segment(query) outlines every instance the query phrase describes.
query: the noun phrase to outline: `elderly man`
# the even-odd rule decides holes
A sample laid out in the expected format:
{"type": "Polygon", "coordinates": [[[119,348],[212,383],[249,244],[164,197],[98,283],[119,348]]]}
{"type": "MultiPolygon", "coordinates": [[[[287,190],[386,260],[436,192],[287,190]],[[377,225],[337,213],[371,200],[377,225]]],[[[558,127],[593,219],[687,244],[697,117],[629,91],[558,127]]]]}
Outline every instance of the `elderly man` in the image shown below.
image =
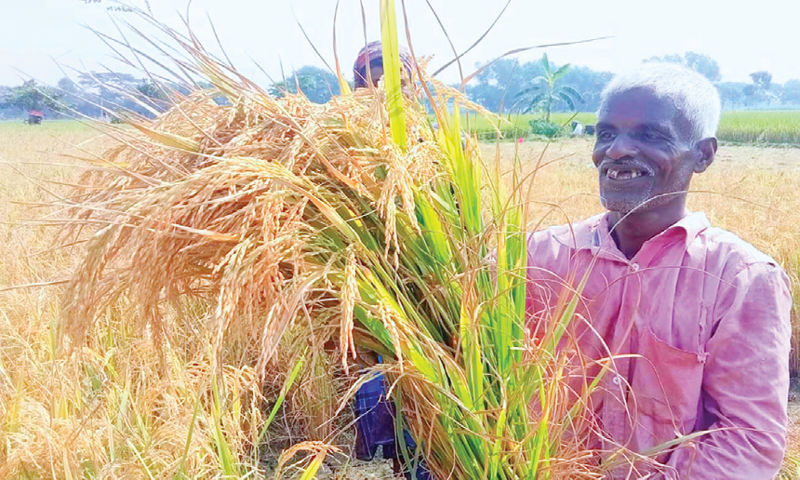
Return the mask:
{"type": "Polygon", "coordinates": [[[540,325],[570,288],[585,280],[578,314],[572,325],[572,337],[584,363],[607,368],[591,400],[603,448],[608,452],[603,461],[612,462],[621,458],[612,452],[634,452],[621,467],[610,468],[612,477],[640,478],[650,474],[663,478],[767,480],[773,478],[780,466],[785,446],[789,379],[790,297],[787,277],[775,261],[731,233],[711,226],[703,213],[690,213],[685,207],[691,176],[705,171],[713,162],[717,148],[715,134],[721,109],[716,89],[701,75],[675,65],[647,64],[630,73],[617,76],[603,92],[592,157],[599,176],[600,198],[607,212],[579,223],[534,233],[529,238],[528,309],[532,325],[540,325]],[[656,446],[661,450],[653,462],[644,462],[635,453],[650,453],[656,446]]]}

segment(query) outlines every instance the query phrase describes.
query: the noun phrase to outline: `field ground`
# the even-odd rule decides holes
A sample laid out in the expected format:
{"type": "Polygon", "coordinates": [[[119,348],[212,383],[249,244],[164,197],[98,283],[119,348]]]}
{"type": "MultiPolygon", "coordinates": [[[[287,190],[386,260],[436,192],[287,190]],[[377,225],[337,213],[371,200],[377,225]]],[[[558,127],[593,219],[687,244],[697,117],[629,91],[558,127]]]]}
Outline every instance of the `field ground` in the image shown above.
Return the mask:
{"type": "MultiPolygon", "coordinates": [[[[100,405],[95,397],[81,401],[81,390],[91,389],[99,374],[88,365],[75,371],[57,352],[59,286],[7,290],[6,287],[66,279],[78,252],[54,248],[55,229],[35,222],[39,218],[57,219],[63,212],[46,211],[39,206],[67,188],[80,170],[69,156],[100,151],[107,142],[90,129],[73,122],[49,122],[40,128],[15,124],[0,124],[0,235],[5,247],[0,254],[0,471],[13,460],[31,469],[30,478],[48,477],[48,464],[36,476],[35,462],[50,461],[54,473],[67,464],[68,451],[57,440],[87,436],[103,436],[106,426],[91,422],[100,405]],[[63,381],[69,373],[80,376],[73,390],[63,381]]],[[[726,145],[720,148],[716,164],[706,173],[697,177],[690,198],[690,208],[705,211],[713,224],[727,228],[776,258],[787,270],[796,286],[800,272],[800,192],[800,149],[726,145]]],[[[543,225],[563,223],[566,219],[577,220],[599,212],[595,174],[590,161],[591,139],[566,139],[549,145],[538,141],[484,145],[484,156],[490,163],[497,151],[503,165],[508,167],[516,154],[528,172],[539,162],[547,165],[538,171],[528,198],[533,204],[531,219],[543,219],[543,225]],[[542,202],[559,204],[557,211],[542,202]]],[[[101,412],[116,432],[139,431],[142,438],[117,437],[129,442],[111,449],[123,458],[113,471],[117,475],[135,471],[140,478],[158,465],[160,444],[174,442],[179,450],[189,447],[185,437],[167,438],[144,420],[131,420],[120,413],[101,412]],[[153,455],[140,463],[136,456],[153,455]]],[[[790,447],[783,478],[800,478],[800,428],[793,427],[790,447]]],[[[120,344],[106,351],[84,352],[105,366],[120,344]]],[[[377,465],[378,473],[365,471],[361,478],[379,478],[386,473],[386,463],[377,465]]],[[[800,421],[800,403],[791,403],[793,423],[800,421]]],[[[175,427],[185,427],[189,417],[175,420],[175,427]]],[[[800,371],[800,362],[795,351],[792,367],[800,371]]],[[[77,441],[75,449],[92,447],[77,441]]],[[[132,409],[136,399],[124,402],[132,409]]],[[[142,357],[140,369],[150,360],[142,357]]],[[[800,306],[800,295],[794,304],[800,306]]]]}

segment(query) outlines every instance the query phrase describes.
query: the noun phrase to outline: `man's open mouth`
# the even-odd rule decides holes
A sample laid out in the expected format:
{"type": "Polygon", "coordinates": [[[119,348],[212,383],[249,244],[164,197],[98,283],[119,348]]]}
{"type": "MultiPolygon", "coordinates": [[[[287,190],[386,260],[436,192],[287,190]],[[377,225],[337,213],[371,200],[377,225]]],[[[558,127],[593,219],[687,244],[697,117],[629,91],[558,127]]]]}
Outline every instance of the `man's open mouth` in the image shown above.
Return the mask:
{"type": "Polygon", "coordinates": [[[644,177],[651,177],[655,175],[653,171],[648,168],[642,166],[626,165],[611,165],[603,168],[603,175],[609,179],[618,181],[629,180],[644,177]]]}

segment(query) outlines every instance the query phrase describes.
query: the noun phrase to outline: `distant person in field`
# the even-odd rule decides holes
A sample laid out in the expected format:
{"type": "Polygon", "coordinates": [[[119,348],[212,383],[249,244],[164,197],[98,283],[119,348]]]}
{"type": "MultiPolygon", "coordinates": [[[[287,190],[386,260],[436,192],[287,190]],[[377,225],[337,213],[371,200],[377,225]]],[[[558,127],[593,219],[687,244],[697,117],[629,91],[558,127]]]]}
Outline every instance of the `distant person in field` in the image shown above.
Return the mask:
{"type": "MultiPolygon", "coordinates": [[[[370,85],[377,86],[384,73],[382,51],[382,44],[379,40],[367,44],[358,54],[353,66],[354,84],[354,89],[366,88],[370,85]]],[[[412,75],[413,67],[413,62],[411,56],[406,50],[401,48],[399,54],[402,66],[401,79],[404,85],[408,83],[412,75]]]]}
{"type": "MultiPolygon", "coordinates": [[[[382,447],[383,458],[393,460],[393,470],[395,474],[403,474],[405,478],[417,480],[429,480],[430,476],[423,462],[419,463],[412,476],[412,465],[405,465],[397,441],[398,434],[402,435],[408,450],[413,456],[416,452],[416,444],[408,432],[395,432],[395,407],[388,397],[386,385],[383,375],[378,375],[367,382],[355,393],[354,404],[354,413],[356,417],[356,436],[355,449],[356,457],[361,460],[372,460],[377,451],[378,447],[382,447]]],[[[377,86],[384,74],[382,44],[378,41],[367,44],[359,53],[353,67],[354,89],[363,89],[377,86]]],[[[411,93],[409,86],[411,82],[413,61],[409,53],[401,48],[400,57],[402,69],[401,78],[404,94],[410,97],[411,93]]],[[[372,352],[361,351],[359,355],[359,362],[364,366],[372,366],[382,360],[372,352]]]]}
{"type": "Polygon", "coordinates": [[[691,179],[711,166],[717,150],[716,130],[721,110],[717,89],[702,76],[680,66],[648,63],[633,71],[615,77],[603,91],[592,158],[598,174],[601,201],[607,212],[579,223],[532,233],[529,238],[528,313],[533,336],[542,335],[537,329],[567,291],[589,274],[570,335],[587,362],[616,356],[590,401],[602,437],[597,444],[610,453],[621,446],[639,454],[693,432],[709,431],[661,453],[655,462],[636,462],[611,471],[610,478],[641,478],[654,471],[653,478],[769,480],[779,471],[786,443],[791,301],[787,276],[774,260],[731,233],[711,226],[704,213],[687,211],[687,194],[691,179]]]}
{"type": "Polygon", "coordinates": [[[28,116],[27,123],[33,125],[39,125],[42,123],[44,116],[42,112],[35,109],[29,110],[28,116]]]}

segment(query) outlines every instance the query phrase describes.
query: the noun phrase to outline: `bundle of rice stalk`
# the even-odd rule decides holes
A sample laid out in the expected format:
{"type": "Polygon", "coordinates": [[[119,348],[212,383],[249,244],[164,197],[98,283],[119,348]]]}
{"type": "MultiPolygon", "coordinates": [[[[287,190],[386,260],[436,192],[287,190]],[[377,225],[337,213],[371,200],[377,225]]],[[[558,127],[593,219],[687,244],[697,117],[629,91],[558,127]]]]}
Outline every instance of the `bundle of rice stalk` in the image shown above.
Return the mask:
{"type": "MultiPolygon", "coordinates": [[[[418,80],[434,109],[439,128],[434,129],[423,106],[402,94],[393,1],[381,3],[385,77],[380,88],[346,93],[323,105],[312,104],[301,94],[275,99],[223,63],[213,59],[193,37],[186,38],[159,24],[187,54],[190,60],[176,60],[182,70],[203,76],[214,88],[192,92],[156,120],[130,119],[138,134],[122,128],[112,132],[125,142],[96,161],[72,199],[74,232],[97,225],[65,296],[65,326],[71,342],[81,344],[99,313],[124,295],[137,303],[143,333],[165,348],[172,345],[175,332],[193,329],[212,342],[216,367],[250,365],[263,377],[291,329],[295,344],[305,342],[310,355],[338,353],[343,370],[349,371],[359,350],[381,353],[384,363],[375,369],[387,373],[398,412],[398,431],[408,427],[432,473],[441,478],[502,478],[593,477],[599,473],[585,444],[590,425],[582,414],[586,394],[568,389],[566,350],[558,349],[579,297],[566,298],[547,326],[543,341],[531,343],[525,328],[526,239],[520,177],[515,176],[508,190],[499,175],[486,170],[474,140],[462,141],[459,125],[462,107],[484,113],[455,90],[426,77],[420,67],[418,80]],[[163,314],[165,307],[199,305],[210,313],[199,324],[163,314]]],[[[347,377],[351,394],[366,378],[347,377]]]]}

